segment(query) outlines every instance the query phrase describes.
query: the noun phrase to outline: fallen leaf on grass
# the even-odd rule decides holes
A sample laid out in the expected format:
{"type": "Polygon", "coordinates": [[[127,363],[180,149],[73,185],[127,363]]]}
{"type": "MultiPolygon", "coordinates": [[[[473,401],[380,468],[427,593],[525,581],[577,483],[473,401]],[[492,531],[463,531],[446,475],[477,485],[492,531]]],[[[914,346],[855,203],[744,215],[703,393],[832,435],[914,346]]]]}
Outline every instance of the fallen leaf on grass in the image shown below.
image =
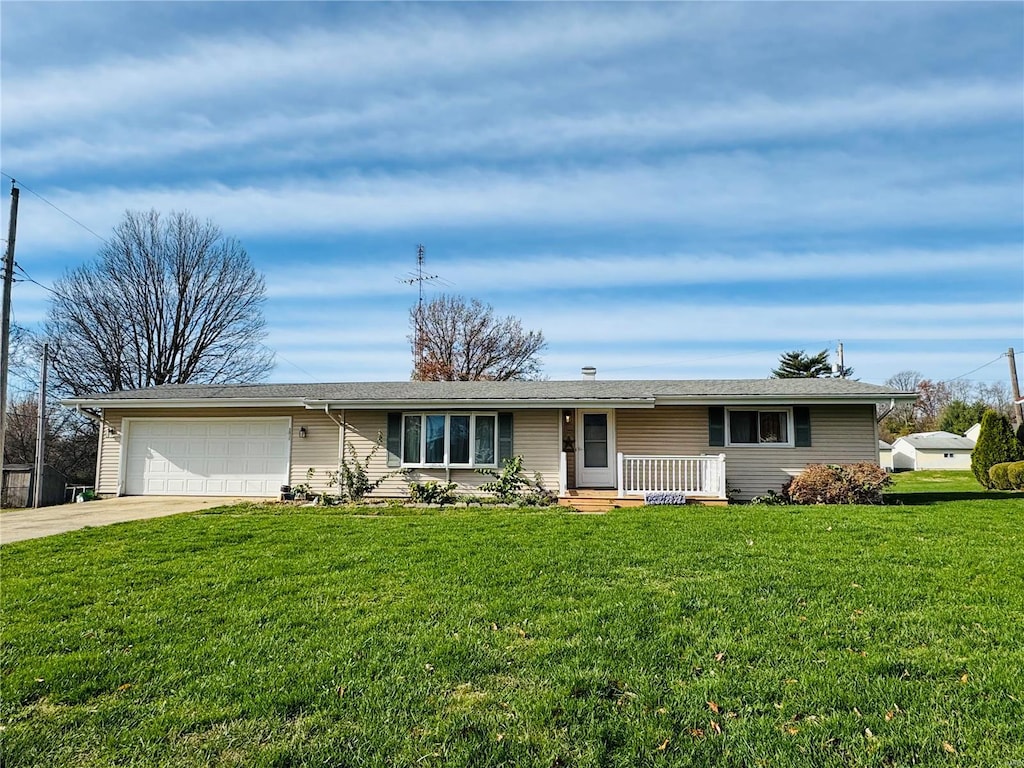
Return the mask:
{"type": "Polygon", "coordinates": [[[705,734],[703,729],[697,728],[689,729],[689,733],[696,738],[703,738],[705,734]]]}
{"type": "Polygon", "coordinates": [[[496,737],[496,741],[499,742],[503,741],[505,734],[503,733],[498,733],[496,737]]]}
{"type": "Polygon", "coordinates": [[[953,745],[948,742],[944,741],[942,743],[943,750],[950,754],[957,754],[957,751],[953,745]]]}
{"type": "Polygon", "coordinates": [[[131,688],[131,684],[125,683],[127,684],[123,684],[117,688],[117,691],[125,691],[131,688]]]}
{"type": "Polygon", "coordinates": [[[960,678],[960,682],[963,683],[967,683],[969,678],[967,673],[964,673],[960,678]]]}
{"type": "Polygon", "coordinates": [[[708,701],[707,704],[710,710],[716,714],[719,714],[720,710],[719,706],[716,702],[712,701],[708,701]]]}
{"type": "Polygon", "coordinates": [[[723,661],[726,655],[725,652],[719,652],[714,657],[716,661],[721,662],[723,661]]]}
{"type": "Polygon", "coordinates": [[[709,725],[710,729],[714,731],[717,734],[721,734],[722,730],[721,726],[716,722],[718,721],[710,720],[709,725]]]}
{"type": "Polygon", "coordinates": [[[792,727],[787,726],[786,728],[785,726],[785,732],[789,735],[795,735],[799,733],[799,729],[792,727]]]}
{"type": "Polygon", "coordinates": [[[669,743],[670,743],[670,739],[666,738],[657,748],[657,751],[664,751],[666,750],[669,743]]]}
{"type": "Polygon", "coordinates": [[[865,734],[868,739],[871,740],[875,738],[873,733],[870,728],[865,728],[865,734]]]}
{"type": "Polygon", "coordinates": [[[888,722],[892,720],[894,716],[894,712],[888,710],[885,714],[884,719],[888,722]]]}
{"type": "Polygon", "coordinates": [[[337,688],[337,694],[339,698],[343,697],[346,691],[346,687],[345,686],[341,686],[337,688]]]}

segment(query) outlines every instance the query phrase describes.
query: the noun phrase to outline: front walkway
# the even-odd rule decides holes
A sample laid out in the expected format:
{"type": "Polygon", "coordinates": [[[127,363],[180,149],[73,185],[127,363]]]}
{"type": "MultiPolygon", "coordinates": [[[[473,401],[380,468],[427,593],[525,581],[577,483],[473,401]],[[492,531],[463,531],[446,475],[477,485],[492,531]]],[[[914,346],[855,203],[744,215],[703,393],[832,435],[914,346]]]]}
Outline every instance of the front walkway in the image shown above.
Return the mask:
{"type": "Polygon", "coordinates": [[[246,499],[226,497],[127,496],[104,500],[6,512],[0,515],[0,544],[4,544],[77,530],[89,526],[100,526],[129,521],[155,518],[260,499],[246,499]]]}

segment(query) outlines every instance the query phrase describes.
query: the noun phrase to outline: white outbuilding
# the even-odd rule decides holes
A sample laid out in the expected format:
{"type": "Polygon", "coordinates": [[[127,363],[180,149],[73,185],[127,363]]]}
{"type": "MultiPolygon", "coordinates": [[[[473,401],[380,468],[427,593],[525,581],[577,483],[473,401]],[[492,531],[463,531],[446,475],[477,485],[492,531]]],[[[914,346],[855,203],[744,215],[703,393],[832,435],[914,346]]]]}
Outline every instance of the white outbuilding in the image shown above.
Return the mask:
{"type": "Polygon", "coordinates": [[[894,469],[898,470],[947,469],[970,469],[972,452],[976,442],[967,437],[944,431],[935,431],[910,434],[896,439],[892,445],[892,458],[894,469]]]}

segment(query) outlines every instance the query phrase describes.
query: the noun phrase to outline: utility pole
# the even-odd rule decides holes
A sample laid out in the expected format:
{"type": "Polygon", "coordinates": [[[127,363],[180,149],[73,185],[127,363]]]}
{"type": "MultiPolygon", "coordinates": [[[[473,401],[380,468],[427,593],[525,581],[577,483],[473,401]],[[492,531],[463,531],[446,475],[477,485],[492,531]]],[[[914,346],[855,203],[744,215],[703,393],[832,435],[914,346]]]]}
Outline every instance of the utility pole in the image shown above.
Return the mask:
{"type": "Polygon", "coordinates": [[[35,469],[33,477],[33,506],[38,509],[41,505],[44,474],[47,420],[46,415],[47,392],[48,344],[44,343],[43,347],[38,400],[36,448],[35,463],[35,469]]]}
{"type": "Polygon", "coordinates": [[[1007,355],[1009,363],[1011,385],[1014,403],[1013,410],[1015,419],[1015,426],[1018,430],[1024,422],[1024,408],[1020,402],[1021,397],[1015,362],[1014,351],[1012,347],[1008,349],[1007,355]]]}
{"type": "Polygon", "coordinates": [[[844,352],[843,343],[839,340],[837,350],[838,354],[839,366],[839,372],[840,378],[846,378],[846,370],[844,364],[844,352]]]}
{"type": "Polygon", "coordinates": [[[9,368],[11,296],[13,277],[18,205],[20,190],[15,186],[16,182],[12,178],[11,201],[8,240],[3,265],[2,322],[0,326],[0,468],[3,464],[4,444],[7,425],[7,392],[9,368]]]}

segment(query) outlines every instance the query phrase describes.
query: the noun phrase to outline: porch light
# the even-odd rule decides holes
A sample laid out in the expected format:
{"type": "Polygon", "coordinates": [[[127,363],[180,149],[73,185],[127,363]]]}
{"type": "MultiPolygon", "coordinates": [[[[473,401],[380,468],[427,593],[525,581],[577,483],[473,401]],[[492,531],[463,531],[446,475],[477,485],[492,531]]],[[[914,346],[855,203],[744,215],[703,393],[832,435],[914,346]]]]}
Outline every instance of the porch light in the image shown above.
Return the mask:
{"type": "Polygon", "coordinates": [[[299,430],[299,437],[303,439],[307,438],[307,429],[305,426],[301,426],[299,430]]]}
{"type": "Polygon", "coordinates": [[[567,425],[571,422],[571,411],[567,410],[563,411],[564,420],[567,425]]]}

